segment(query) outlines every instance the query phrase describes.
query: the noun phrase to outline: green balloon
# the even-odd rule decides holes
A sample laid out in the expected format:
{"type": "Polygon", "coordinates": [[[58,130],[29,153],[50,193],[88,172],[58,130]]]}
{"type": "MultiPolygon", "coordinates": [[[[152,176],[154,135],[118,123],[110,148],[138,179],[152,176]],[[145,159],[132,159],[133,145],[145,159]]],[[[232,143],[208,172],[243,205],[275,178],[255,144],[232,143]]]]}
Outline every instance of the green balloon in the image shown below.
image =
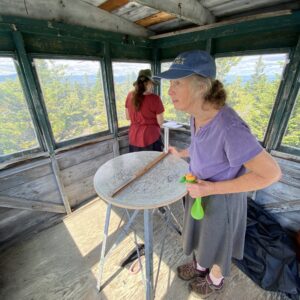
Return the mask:
{"type": "Polygon", "coordinates": [[[204,216],[204,212],[203,208],[201,204],[201,198],[196,198],[192,206],[191,211],[191,216],[196,220],[201,220],[204,216]]]}

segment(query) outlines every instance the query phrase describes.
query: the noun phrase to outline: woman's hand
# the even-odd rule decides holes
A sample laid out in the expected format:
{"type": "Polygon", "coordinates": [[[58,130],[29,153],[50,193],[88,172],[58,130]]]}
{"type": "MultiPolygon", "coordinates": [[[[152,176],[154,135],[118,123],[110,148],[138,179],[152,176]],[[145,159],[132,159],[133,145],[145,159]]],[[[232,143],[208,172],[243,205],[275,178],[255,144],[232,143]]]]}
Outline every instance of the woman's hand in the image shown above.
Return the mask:
{"type": "Polygon", "coordinates": [[[187,183],[186,186],[187,190],[192,198],[195,198],[207,196],[214,194],[214,183],[209,181],[199,180],[197,180],[197,183],[187,183]]]}
{"type": "Polygon", "coordinates": [[[170,153],[176,156],[177,157],[181,157],[180,154],[180,153],[175,147],[171,146],[169,146],[168,151],[170,153]]]}
{"type": "Polygon", "coordinates": [[[176,147],[170,146],[167,148],[169,149],[168,152],[176,156],[177,157],[181,158],[183,157],[187,157],[189,156],[188,149],[186,149],[178,151],[176,147]]]}

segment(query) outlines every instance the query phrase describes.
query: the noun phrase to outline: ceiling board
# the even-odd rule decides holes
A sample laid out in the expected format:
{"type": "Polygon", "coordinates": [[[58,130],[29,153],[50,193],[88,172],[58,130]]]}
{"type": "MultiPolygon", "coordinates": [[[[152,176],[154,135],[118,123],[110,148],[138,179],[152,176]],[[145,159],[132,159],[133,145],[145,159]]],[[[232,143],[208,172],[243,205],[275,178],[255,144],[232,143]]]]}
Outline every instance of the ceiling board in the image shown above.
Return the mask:
{"type": "Polygon", "coordinates": [[[146,7],[136,3],[134,3],[135,7],[131,8],[127,7],[134,4],[132,2],[118,9],[113,11],[113,13],[117,15],[133,22],[140,20],[155,14],[159,12],[158,10],[148,7],[146,7]]]}
{"type": "Polygon", "coordinates": [[[129,2],[128,0],[109,0],[98,6],[98,7],[109,12],[110,12],[120,7],[121,7],[129,2]]]}
{"type": "Polygon", "coordinates": [[[210,6],[209,9],[215,16],[221,16],[239,13],[239,12],[243,12],[259,8],[269,7],[270,6],[274,6],[280,3],[288,2],[291,0],[250,0],[252,1],[246,0],[234,0],[230,1],[219,1],[220,3],[219,4],[214,6],[210,6]]]}
{"type": "Polygon", "coordinates": [[[135,23],[144,27],[147,27],[152,25],[161,23],[169,20],[176,19],[176,16],[164,12],[160,12],[156,14],[155,14],[140,20],[136,22],[135,23]]]}

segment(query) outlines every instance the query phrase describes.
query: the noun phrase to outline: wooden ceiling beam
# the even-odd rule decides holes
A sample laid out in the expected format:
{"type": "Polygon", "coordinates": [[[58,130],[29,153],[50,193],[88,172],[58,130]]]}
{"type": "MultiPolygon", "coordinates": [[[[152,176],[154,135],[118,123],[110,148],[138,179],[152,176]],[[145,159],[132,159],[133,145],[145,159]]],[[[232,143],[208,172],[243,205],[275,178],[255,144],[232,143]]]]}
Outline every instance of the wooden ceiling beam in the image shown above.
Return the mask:
{"type": "Polygon", "coordinates": [[[169,20],[176,19],[176,16],[170,14],[165,12],[161,12],[157,13],[142,19],[135,22],[135,23],[144,27],[146,27],[160,23],[164,22],[169,20]]]}
{"type": "Polygon", "coordinates": [[[135,0],[133,1],[145,6],[146,6],[168,13],[172,14],[179,18],[199,25],[210,24],[214,22],[215,18],[209,10],[204,7],[196,0],[184,0],[186,1],[178,0],[135,0]]]}
{"type": "Polygon", "coordinates": [[[36,19],[48,20],[57,22],[61,22],[109,31],[144,37],[152,36],[154,33],[144,28],[125,19],[104,10],[96,7],[86,2],[79,0],[66,0],[60,1],[38,0],[14,1],[4,0],[0,2],[0,12],[4,15],[8,15],[18,16],[36,19]]]}

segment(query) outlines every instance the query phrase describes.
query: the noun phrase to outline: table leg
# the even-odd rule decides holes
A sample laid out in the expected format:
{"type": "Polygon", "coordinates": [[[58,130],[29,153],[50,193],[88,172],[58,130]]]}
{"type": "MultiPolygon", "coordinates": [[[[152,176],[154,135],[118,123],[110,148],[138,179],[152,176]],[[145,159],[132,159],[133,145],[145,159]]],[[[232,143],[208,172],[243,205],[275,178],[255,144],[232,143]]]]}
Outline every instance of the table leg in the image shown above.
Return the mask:
{"type": "Polygon", "coordinates": [[[106,248],[106,244],[107,240],[110,217],[110,216],[112,205],[108,203],[105,222],[104,231],[104,235],[102,244],[100,260],[99,265],[99,273],[97,283],[97,289],[100,293],[101,287],[101,282],[105,260],[121,242],[128,233],[128,231],[135,218],[139,212],[139,210],[135,210],[133,214],[130,216],[129,220],[117,237],[114,243],[107,253],[105,255],[106,248]]]}
{"type": "Polygon", "coordinates": [[[99,265],[99,273],[97,283],[97,289],[100,293],[101,286],[101,282],[103,271],[105,259],[106,244],[108,233],[109,224],[110,218],[111,209],[112,205],[110,204],[108,204],[106,214],[105,224],[104,229],[104,235],[102,243],[101,253],[99,265]]]}
{"type": "Polygon", "coordinates": [[[154,287],[154,296],[156,291],[158,280],[160,270],[161,262],[164,250],[165,242],[167,234],[169,222],[170,222],[170,212],[167,208],[166,211],[167,216],[165,220],[166,222],[166,226],[164,228],[164,232],[161,243],[161,249],[159,259],[157,271],[154,287]]]}
{"type": "Polygon", "coordinates": [[[153,290],[153,223],[152,210],[150,209],[145,209],[144,212],[144,234],[145,244],[146,272],[146,300],[150,300],[154,299],[153,290]]]}

